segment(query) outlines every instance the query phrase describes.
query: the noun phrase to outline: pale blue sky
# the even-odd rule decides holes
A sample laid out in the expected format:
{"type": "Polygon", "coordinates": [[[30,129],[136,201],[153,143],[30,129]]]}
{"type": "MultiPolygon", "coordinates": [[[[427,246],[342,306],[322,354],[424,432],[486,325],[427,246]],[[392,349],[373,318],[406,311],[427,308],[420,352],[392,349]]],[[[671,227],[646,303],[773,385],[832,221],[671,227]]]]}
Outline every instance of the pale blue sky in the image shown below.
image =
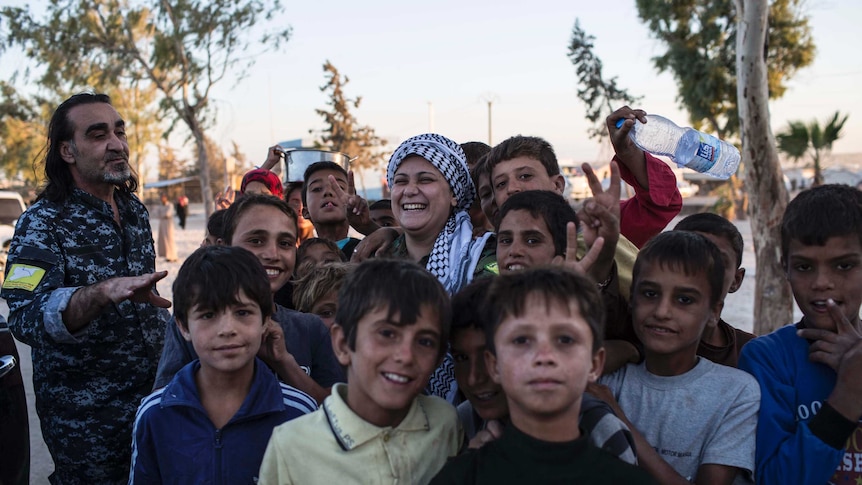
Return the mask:
{"type": "MultiPolygon", "coordinates": [[[[685,123],[688,117],[676,106],[676,86],[670,74],[657,74],[649,59],[662,51],[638,19],[633,1],[613,2],[535,0],[531,2],[448,0],[424,3],[384,0],[357,2],[288,2],[281,18],[295,29],[293,37],[280,51],[263,54],[248,78],[229,91],[225,85],[217,92],[220,114],[216,135],[226,142],[234,138],[253,160],[262,159],[270,142],[307,135],[308,129],[323,127],[313,109],[323,107],[327,98],[318,89],[324,83],[322,64],[328,58],[349,80],[347,95],[363,95],[362,106],[355,113],[360,122],[375,127],[379,134],[400,140],[429,129],[429,102],[433,102],[433,129],[460,142],[474,140],[487,141],[487,106],[483,99],[489,93],[493,95],[493,142],[518,133],[543,136],[555,146],[559,158],[580,161],[605,161],[611,150],[588,139],[582,105],[577,98],[575,70],[566,55],[571,29],[577,17],[585,31],[595,36],[595,51],[605,64],[605,77],[618,76],[621,86],[643,96],[642,108],[685,123]]],[[[787,119],[825,118],[838,109],[851,114],[843,138],[834,147],[834,152],[862,152],[862,56],[858,55],[859,21],[862,16],[862,2],[815,0],[807,2],[818,52],[814,65],[796,74],[784,98],[771,104],[773,131],[783,129],[787,119]]]]}
{"type": "MultiPolygon", "coordinates": [[[[444,0],[424,3],[391,0],[286,2],[278,21],[294,28],[293,38],[278,51],[264,52],[246,78],[237,85],[225,82],[212,93],[219,111],[218,124],[210,133],[227,149],[233,139],[253,162],[261,162],[269,145],[279,140],[308,136],[308,131],[324,126],[313,110],[324,107],[326,96],[318,89],[324,82],[322,66],[327,58],[350,79],[346,94],[363,96],[362,106],[355,113],[360,123],[371,125],[381,135],[396,142],[429,129],[429,102],[433,103],[433,130],[459,141],[487,141],[487,106],[483,99],[493,95],[493,142],[518,133],[546,137],[554,146],[561,160],[604,162],[610,156],[610,146],[600,146],[587,137],[582,103],[577,99],[575,71],[566,54],[573,23],[578,17],[584,30],[595,37],[595,51],[603,61],[605,77],[618,76],[621,87],[643,96],[642,108],[686,124],[687,117],[676,104],[676,85],[669,74],[657,74],[649,59],[663,50],[637,18],[634,0],[616,2],[577,0],[490,1],[444,0]]],[[[788,119],[824,119],[837,109],[851,114],[842,139],[833,146],[836,153],[862,152],[862,57],[858,53],[862,1],[812,0],[806,2],[818,51],[814,65],[796,74],[784,98],[771,104],[773,132],[784,128],[788,119]]],[[[0,71],[8,76],[8,63],[0,71]]],[[[15,58],[5,55],[3,64],[15,58]]]]}

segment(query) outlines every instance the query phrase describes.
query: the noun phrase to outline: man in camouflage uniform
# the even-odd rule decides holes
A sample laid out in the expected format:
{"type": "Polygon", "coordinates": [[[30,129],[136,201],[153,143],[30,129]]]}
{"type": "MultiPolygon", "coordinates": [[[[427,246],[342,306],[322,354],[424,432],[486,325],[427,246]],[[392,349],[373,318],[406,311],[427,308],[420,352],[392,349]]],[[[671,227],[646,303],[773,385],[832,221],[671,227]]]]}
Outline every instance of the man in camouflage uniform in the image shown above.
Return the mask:
{"type": "Polygon", "coordinates": [[[56,468],[50,479],[52,483],[121,483],[128,480],[132,425],[137,406],[151,390],[162,346],[169,302],[153,292],[154,286],[167,272],[155,273],[155,253],[148,213],[133,192],[138,184],[130,169],[124,123],[107,96],[85,93],[72,96],[58,107],[50,121],[45,169],[48,183],[35,204],[20,217],[10,249],[6,281],[0,294],[10,306],[9,325],[15,337],[32,347],[33,375],[37,409],[44,437],[56,468]]]}

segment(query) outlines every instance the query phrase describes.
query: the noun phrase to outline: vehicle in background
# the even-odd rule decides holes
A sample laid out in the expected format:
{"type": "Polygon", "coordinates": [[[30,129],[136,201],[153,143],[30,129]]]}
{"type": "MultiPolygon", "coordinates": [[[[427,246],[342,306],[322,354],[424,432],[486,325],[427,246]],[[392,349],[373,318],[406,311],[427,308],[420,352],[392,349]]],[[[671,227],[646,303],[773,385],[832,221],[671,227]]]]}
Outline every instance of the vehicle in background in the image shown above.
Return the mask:
{"type": "Polygon", "coordinates": [[[21,215],[26,210],[26,206],[21,195],[16,192],[10,191],[0,191],[0,283],[2,283],[5,277],[7,257],[12,238],[13,238],[16,224],[21,215]]]}

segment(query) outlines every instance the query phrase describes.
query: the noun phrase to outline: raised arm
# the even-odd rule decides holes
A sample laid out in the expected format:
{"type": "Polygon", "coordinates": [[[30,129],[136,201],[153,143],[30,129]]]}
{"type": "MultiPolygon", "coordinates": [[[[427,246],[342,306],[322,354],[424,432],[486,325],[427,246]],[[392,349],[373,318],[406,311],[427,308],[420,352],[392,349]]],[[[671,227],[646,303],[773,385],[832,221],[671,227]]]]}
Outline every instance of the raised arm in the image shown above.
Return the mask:
{"type": "Polygon", "coordinates": [[[613,112],[606,120],[607,127],[615,153],[614,161],[619,162],[622,179],[635,189],[635,196],[620,203],[620,230],[623,235],[639,247],[655,235],[662,231],[673,218],[678,215],[682,207],[682,198],[677,187],[675,175],[668,165],[662,161],[638,148],[630,139],[629,134],[636,121],[646,122],[646,112],[626,106],[613,112]],[[625,120],[618,128],[619,120],[625,120]]]}
{"type": "Polygon", "coordinates": [[[629,133],[637,121],[644,123],[647,121],[645,111],[624,106],[611,113],[606,119],[606,124],[611,142],[615,152],[615,158],[621,166],[626,167],[633,177],[635,184],[631,185],[638,187],[648,190],[650,186],[649,175],[646,168],[645,157],[645,152],[636,146],[629,136],[629,133]]]}
{"type": "Polygon", "coordinates": [[[267,157],[264,162],[260,167],[260,168],[272,171],[275,166],[276,166],[283,156],[284,152],[279,145],[274,145],[268,148],[267,157]]]}
{"type": "Polygon", "coordinates": [[[355,186],[354,172],[352,170],[348,172],[348,190],[344,192],[338,184],[334,176],[330,175],[329,180],[330,186],[338,199],[346,209],[349,224],[355,229],[366,236],[376,231],[379,227],[371,218],[368,203],[364,198],[357,194],[355,186]]]}

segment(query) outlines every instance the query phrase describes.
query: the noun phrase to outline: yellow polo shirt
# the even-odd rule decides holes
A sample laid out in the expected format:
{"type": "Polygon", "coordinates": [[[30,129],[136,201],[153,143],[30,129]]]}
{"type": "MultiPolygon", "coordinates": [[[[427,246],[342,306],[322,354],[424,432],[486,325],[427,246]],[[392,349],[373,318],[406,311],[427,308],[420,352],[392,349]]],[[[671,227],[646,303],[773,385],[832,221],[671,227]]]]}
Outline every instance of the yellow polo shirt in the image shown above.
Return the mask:
{"type": "Polygon", "coordinates": [[[463,432],[454,407],[440,398],[421,395],[414,400],[406,417],[397,427],[379,427],[366,422],[352,411],[345,401],[347,386],[343,383],[335,385],[319,410],[276,427],[267,447],[260,470],[259,484],[324,484],[328,485],[367,484],[427,484],[442,467],[448,458],[457,454],[460,448],[463,432]]]}

